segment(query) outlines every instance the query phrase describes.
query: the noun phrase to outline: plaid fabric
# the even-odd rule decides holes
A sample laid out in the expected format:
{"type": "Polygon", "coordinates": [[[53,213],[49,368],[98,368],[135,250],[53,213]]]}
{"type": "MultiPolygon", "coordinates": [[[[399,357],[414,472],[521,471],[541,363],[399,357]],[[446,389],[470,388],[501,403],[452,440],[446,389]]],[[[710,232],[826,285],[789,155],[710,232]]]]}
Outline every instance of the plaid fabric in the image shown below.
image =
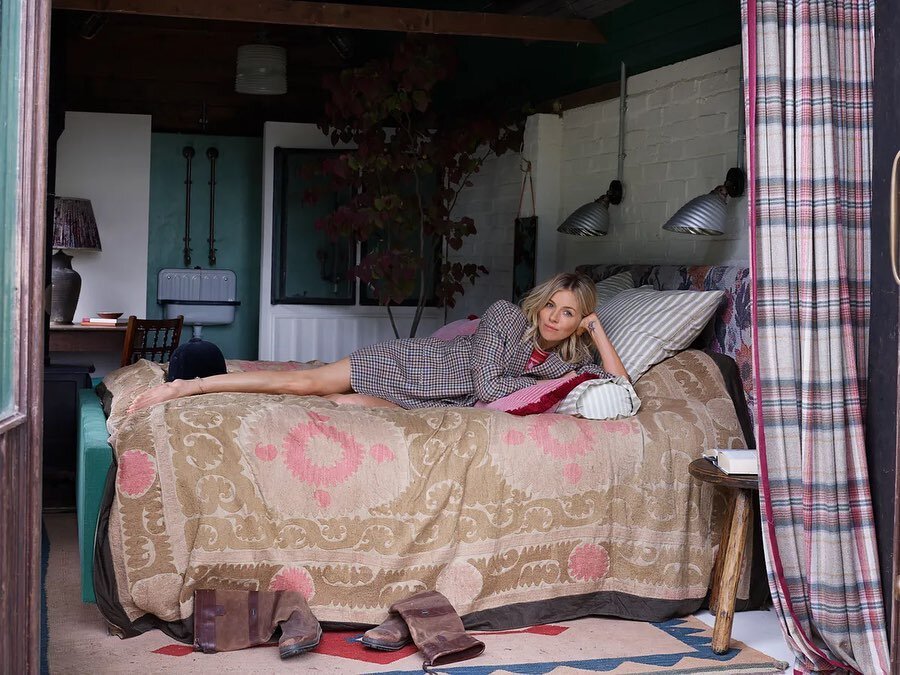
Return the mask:
{"type": "Polygon", "coordinates": [[[800,669],[809,672],[851,668],[864,673],[888,672],[889,665],[864,444],[865,392],[867,352],[874,0],[742,0],[750,155],[751,265],[754,270],[754,348],[763,529],[772,596],[800,669]]]}
{"type": "Polygon", "coordinates": [[[574,370],[579,373],[592,373],[605,378],[612,377],[598,366],[591,363],[574,365],[563,362],[555,352],[524,376],[525,367],[532,352],[533,344],[521,341],[529,323],[517,306],[507,301],[497,301],[489,307],[481,319],[474,335],[458,337],[450,341],[433,338],[399,339],[362,348],[350,354],[351,386],[355,392],[380,397],[407,408],[450,406],[472,406],[477,401],[491,402],[533,384],[538,379],[558,378],[574,370]]]}

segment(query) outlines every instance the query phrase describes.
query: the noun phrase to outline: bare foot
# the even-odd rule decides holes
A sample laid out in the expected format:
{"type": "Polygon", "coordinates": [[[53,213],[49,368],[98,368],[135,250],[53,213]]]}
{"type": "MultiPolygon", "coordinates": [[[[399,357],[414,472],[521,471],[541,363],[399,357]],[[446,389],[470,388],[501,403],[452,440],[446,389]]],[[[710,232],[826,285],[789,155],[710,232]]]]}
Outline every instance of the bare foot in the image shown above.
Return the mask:
{"type": "Polygon", "coordinates": [[[136,397],[128,409],[127,413],[132,413],[140,409],[161,403],[166,401],[196,393],[188,390],[187,382],[183,380],[176,380],[155,386],[136,397]]]}

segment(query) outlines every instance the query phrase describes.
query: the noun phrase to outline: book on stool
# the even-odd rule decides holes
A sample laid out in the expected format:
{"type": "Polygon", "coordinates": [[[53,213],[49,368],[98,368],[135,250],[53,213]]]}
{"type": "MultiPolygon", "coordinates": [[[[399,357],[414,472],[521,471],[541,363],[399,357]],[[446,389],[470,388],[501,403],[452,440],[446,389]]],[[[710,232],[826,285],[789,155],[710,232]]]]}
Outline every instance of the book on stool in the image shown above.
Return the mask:
{"type": "Polygon", "coordinates": [[[704,451],[702,455],[715,464],[719,469],[728,474],[754,475],[758,475],[758,454],[757,450],[749,449],[717,449],[713,448],[704,451]]]}

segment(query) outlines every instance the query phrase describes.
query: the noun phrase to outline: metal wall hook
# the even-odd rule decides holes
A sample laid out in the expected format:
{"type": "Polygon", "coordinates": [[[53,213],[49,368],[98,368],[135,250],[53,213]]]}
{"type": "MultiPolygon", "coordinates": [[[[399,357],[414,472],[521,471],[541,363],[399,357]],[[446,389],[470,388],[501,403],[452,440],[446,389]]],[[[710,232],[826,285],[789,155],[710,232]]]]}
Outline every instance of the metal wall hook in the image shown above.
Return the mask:
{"type": "Polygon", "coordinates": [[[210,179],[209,184],[210,188],[209,221],[209,235],[208,239],[209,247],[208,259],[211,266],[216,265],[215,230],[215,199],[216,177],[216,162],[219,155],[217,148],[211,147],[207,149],[206,155],[210,162],[210,179]]]}
{"type": "Polygon", "coordinates": [[[195,154],[194,148],[190,146],[185,146],[181,152],[186,161],[185,196],[185,218],[184,245],[183,254],[185,267],[190,266],[191,262],[190,231],[190,202],[192,181],[191,172],[191,168],[192,160],[195,154]]]}

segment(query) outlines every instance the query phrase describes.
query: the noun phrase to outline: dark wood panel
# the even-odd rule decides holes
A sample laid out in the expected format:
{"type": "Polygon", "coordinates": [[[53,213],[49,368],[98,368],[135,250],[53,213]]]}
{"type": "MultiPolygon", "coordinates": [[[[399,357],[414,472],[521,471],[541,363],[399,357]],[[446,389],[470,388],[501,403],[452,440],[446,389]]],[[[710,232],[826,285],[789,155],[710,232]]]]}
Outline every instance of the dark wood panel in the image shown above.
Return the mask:
{"type": "MultiPolygon", "coordinates": [[[[890,267],[889,228],[891,191],[890,182],[893,158],[900,148],[900,52],[895,38],[900,28],[900,10],[895,3],[877,3],[874,66],[874,122],[872,156],[871,287],[868,380],[868,404],[866,414],[866,451],[886,619],[895,639],[897,635],[898,610],[893,591],[893,580],[898,569],[895,511],[895,485],[897,442],[898,366],[898,291],[890,267]]],[[[892,644],[892,653],[896,659],[900,644],[892,644]]]]}
{"type": "Polygon", "coordinates": [[[234,72],[230,72],[217,82],[201,82],[188,79],[175,81],[153,79],[73,75],[67,79],[67,95],[71,100],[101,98],[137,101],[152,101],[157,104],[178,103],[203,100],[212,105],[237,105],[251,107],[299,107],[298,103],[312,95],[319,101],[324,100],[324,92],[320,82],[299,77],[289,83],[288,93],[282,96],[272,97],[253,96],[236,93],[234,89],[234,72]]]}
{"type": "Polygon", "coordinates": [[[267,24],[300,25],[335,28],[418,33],[477,36],[597,44],[606,40],[594,22],[582,19],[566,19],[381,6],[307,2],[303,0],[259,0],[253,3],[223,3],[216,0],[55,0],[54,7],[71,10],[120,13],[200,19],[213,19],[267,24]]]}
{"type": "MultiPolygon", "coordinates": [[[[318,122],[323,119],[322,75],[390,53],[402,33],[227,21],[58,10],[54,18],[67,34],[65,108],[79,111],[151,114],[155,131],[205,131],[199,123],[202,105],[208,106],[209,133],[259,135],[265,118],[277,121],[318,122]],[[237,47],[263,41],[288,48],[288,95],[271,97],[239,95],[233,92],[237,47]]],[[[591,10],[617,8],[602,18],[611,31],[608,44],[595,45],[468,37],[440,38],[454,42],[460,59],[456,79],[442,87],[436,99],[443,111],[468,112],[496,107],[512,110],[584,91],[571,99],[571,106],[604,98],[610,92],[598,86],[618,81],[619,61],[625,59],[631,75],[740,41],[738,0],[635,0],[622,7],[622,0],[595,0],[591,10]]],[[[463,8],[479,7],[500,12],[518,12],[522,3],[497,0],[462,3],[463,8]]],[[[546,0],[547,4],[575,15],[574,5],[560,0],[546,0]]],[[[409,0],[403,4],[426,6],[429,0],[409,0]]],[[[500,14],[504,23],[516,18],[500,14]]],[[[579,0],[577,10],[588,10],[579,0]]]]}
{"type": "Polygon", "coordinates": [[[110,352],[121,353],[125,335],[125,326],[119,326],[110,328],[73,326],[68,327],[51,325],[49,336],[49,352],[110,352]]]}

